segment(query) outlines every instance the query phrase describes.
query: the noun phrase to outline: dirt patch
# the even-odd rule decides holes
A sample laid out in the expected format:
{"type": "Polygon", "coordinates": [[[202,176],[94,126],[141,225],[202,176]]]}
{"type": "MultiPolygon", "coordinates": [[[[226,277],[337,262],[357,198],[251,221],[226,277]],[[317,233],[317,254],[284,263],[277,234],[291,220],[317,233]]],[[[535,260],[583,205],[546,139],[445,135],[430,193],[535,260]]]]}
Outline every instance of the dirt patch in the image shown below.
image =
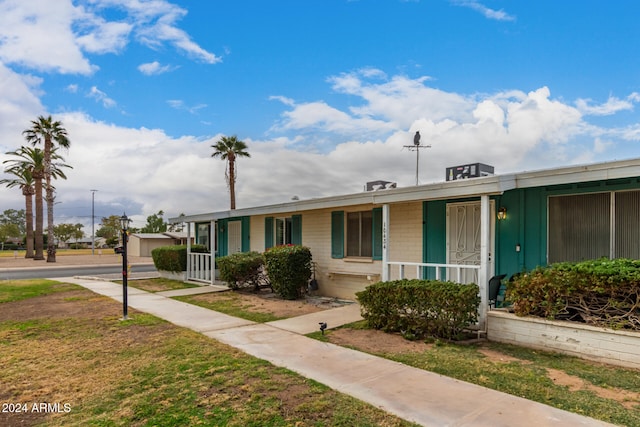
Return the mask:
{"type": "Polygon", "coordinates": [[[611,399],[619,402],[628,409],[632,409],[640,404],[640,393],[614,388],[606,388],[597,386],[576,376],[570,375],[563,371],[550,368],[547,368],[548,376],[555,384],[567,387],[569,391],[588,390],[605,399],[611,399]]]}
{"type": "Polygon", "coordinates": [[[392,334],[377,330],[338,329],[331,332],[328,336],[330,342],[338,345],[352,347],[370,353],[394,354],[422,352],[430,349],[432,345],[417,341],[410,341],[397,334],[392,334]]]}
{"type": "Polygon", "coordinates": [[[218,292],[198,295],[191,297],[194,301],[208,302],[210,303],[222,301],[227,301],[231,302],[247,311],[259,313],[271,314],[279,318],[287,318],[299,316],[341,306],[348,302],[329,298],[309,296],[305,298],[297,300],[284,300],[275,293],[268,291],[253,292],[249,291],[241,290],[237,291],[218,292]]]}
{"type": "MultiPolygon", "coordinates": [[[[113,310],[113,300],[107,297],[101,296],[87,290],[81,289],[77,290],[61,292],[3,304],[0,313],[0,321],[22,321],[27,320],[63,318],[73,318],[77,317],[86,318],[103,318],[106,309],[113,310]],[[86,304],[77,304],[77,301],[86,301],[86,304]]],[[[114,311],[114,315],[119,314],[114,311]]]]}
{"type": "MultiPolygon", "coordinates": [[[[624,406],[628,409],[632,409],[640,404],[640,393],[636,393],[626,390],[615,388],[606,388],[597,386],[581,378],[553,368],[546,368],[548,377],[552,380],[554,384],[568,388],[571,392],[583,390],[591,391],[601,398],[615,400],[624,406]]],[[[532,362],[507,355],[491,349],[480,347],[478,351],[492,361],[496,363],[508,363],[515,362],[523,364],[531,364],[532,362]]]]}

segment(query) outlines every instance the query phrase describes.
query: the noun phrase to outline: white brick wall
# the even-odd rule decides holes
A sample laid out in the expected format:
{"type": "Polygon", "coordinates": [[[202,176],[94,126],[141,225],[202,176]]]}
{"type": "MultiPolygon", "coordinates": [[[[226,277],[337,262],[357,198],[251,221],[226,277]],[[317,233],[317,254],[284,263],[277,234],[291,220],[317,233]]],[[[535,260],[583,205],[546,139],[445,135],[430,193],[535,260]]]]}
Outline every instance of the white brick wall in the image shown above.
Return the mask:
{"type": "MultiPolygon", "coordinates": [[[[355,299],[355,293],[380,279],[382,272],[382,262],[369,259],[331,259],[331,211],[338,210],[349,212],[372,210],[373,204],[340,208],[278,214],[273,216],[289,217],[293,214],[302,214],[302,243],[311,249],[313,261],[317,263],[316,277],[319,283],[318,294],[348,299],[355,299]]],[[[390,205],[390,231],[389,236],[390,260],[397,261],[422,262],[422,203],[416,202],[390,205]]],[[[264,232],[265,215],[251,217],[250,244],[251,250],[264,252],[264,232]]],[[[408,268],[405,273],[405,277],[416,277],[415,268],[408,268]]],[[[392,269],[392,278],[398,278],[397,267],[394,273],[392,269]]]]}
{"type": "Polygon", "coordinates": [[[627,331],[617,331],[564,321],[552,321],[530,317],[519,317],[507,312],[497,310],[488,312],[488,325],[487,336],[489,340],[567,354],[587,359],[630,368],[640,369],[640,333],[627,331]]]}

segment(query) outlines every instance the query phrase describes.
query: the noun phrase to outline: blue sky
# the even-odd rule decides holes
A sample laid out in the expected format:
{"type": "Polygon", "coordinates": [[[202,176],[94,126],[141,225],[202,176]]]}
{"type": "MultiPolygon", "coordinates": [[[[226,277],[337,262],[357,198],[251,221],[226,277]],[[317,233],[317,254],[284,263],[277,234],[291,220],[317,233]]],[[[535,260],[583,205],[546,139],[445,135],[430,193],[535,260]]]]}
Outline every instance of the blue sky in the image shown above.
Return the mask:
{"type": "MultiPolygon", "coordinates": [[[[443,181],[446,166],[476,162],[491,163],[499,173],[639,157],[640,57],[636,54],[640,33],[637,23],[640,7],[636,1],[583,1],[415,0],[203,1],[127,0],[0,0],[0,153],[13,150],[24,143],[21,133],[36,116],[51,114],[67,127],[72,145],[65,158],[74,168],[67,181],[57,184],[56,222],[88,222],[92,189],[96,189],[96,216],[119,215],[125,210],[142,226],[145,217],[162,209],[170,216],[228,209],[223,162],[210,158],[211,145],[223,135],[234,135],[248,143],[252,158],[240,160],[237,188],[238,208],[285,201],[294,196],[306,198],[362,191],[365,182],[384,178],[405,187],[415,183],[414,154],[402,149],[420,129],[423,143],[432,145],[421,157],[420,183],[443,181]]],[[[23,207],[18,190],[0,189],[0,209],[23,207]]]]}

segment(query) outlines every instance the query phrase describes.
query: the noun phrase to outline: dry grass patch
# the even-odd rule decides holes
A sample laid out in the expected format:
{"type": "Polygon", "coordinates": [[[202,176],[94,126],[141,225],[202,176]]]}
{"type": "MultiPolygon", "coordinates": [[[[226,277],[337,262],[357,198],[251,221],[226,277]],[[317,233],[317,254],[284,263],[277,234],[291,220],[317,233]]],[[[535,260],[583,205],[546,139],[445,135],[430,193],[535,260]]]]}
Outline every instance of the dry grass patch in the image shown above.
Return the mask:
{"type": "Polygon", "coordinates": [[[121,321],[121,304],[85,290],[72,289],[63,292],[0,304],[0,366],[4,367],[0,381],[0,403],[43,403],[67,405],[71,411],[58,413],[0,413],[0,426],[81,426],[88,425],[130,426],[141,425],[310,426],[323,425],[406,426],[411,424],[361,402],[196,333],[170,324],[152,316],[131,309],[129,321],[121,321]]]}

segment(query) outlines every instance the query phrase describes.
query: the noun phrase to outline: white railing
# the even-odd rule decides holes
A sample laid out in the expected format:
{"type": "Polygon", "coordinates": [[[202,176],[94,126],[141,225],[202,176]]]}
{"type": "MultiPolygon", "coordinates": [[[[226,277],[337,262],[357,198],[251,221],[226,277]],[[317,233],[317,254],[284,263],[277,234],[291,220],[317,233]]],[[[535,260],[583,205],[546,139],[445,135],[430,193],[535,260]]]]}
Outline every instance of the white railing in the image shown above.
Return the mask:
{"type": "Polygon", "coordinates": [[[462,283],[462,270],[469,270],[473,271],[475,277],[477,277],[477,273],[480,269],[480,265],[458,264],[426,263],[406,262],[386,262],[385,268],[389,269],[391,265],[395,265],[399,266],[399,279],[405,279],[405,267],[407,266],[416,268],[416,277],[419,278],[423,277],[423,273],[428,268],[435,268],[435,280],[442,280],[442,275],[441,273],[442,269],[451,269],[449,273],[449,277],[447,278],[447,272],[445,271],[445,278],[448,280],[454,281],[462,283]],[[450,273],[455,272],[455,275],[450,273]]]}
{"type": "Polygon", "coordinates": [[[188,253],[189,259],[187,275],[187,280],[199,281],[204,282],[211,283],[211,254],[207,253],[188,253]]]}

